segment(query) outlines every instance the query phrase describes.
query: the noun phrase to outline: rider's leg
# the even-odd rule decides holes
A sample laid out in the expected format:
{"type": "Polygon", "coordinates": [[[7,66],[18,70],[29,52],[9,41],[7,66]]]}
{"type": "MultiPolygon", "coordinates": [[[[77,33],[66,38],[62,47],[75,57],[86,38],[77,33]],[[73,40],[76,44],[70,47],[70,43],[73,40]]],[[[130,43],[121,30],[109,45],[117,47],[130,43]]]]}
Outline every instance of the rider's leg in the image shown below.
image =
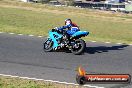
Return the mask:
{"type": "Polygon", "coordinates": [[[66,43],[69,44],[70,42],[70,36],[67,32],[66,34],[66,43]]]}

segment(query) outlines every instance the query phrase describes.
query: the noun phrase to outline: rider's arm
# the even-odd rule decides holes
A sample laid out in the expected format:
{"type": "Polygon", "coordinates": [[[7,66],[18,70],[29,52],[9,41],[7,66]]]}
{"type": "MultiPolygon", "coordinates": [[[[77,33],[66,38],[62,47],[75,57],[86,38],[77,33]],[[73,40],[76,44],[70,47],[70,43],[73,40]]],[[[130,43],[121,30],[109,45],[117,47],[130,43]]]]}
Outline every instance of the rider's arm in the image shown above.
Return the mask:
{"type": "Polygon", "coordinates": [[[58,30],[62,30],[68,28],[72,26],[71,24],[63,26],[59,28],[58,29],[58,30]]]}

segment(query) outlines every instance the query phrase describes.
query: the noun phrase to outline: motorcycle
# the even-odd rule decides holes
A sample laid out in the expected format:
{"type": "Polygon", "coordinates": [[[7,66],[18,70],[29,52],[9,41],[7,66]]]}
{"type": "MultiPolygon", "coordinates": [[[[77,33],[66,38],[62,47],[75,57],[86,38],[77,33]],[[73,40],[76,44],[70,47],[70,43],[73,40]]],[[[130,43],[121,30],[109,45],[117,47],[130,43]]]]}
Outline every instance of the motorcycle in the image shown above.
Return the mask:
{"type": "Polygon", "coordinates": [[[49,36],[43,44],[43,48],[45,52],[50,52],[54,50],[64,49],[65,51],[69,51],[76,55],[82,54],[84,51],[86,47],[86,44],[84,40],[80,38],[83,37],[84,37],[88,35],[90,33],[86,31],[78,31],[76,32],[72,35],[70,35],[70,40],[67,40],[65,35],[62,35],[67,31],[65,30],[60,30],[62,31],[55,29],[51,29],[53,30],[49,31],[49,36]],[[68,42],[70,43],[67,43],[68,42]]]}

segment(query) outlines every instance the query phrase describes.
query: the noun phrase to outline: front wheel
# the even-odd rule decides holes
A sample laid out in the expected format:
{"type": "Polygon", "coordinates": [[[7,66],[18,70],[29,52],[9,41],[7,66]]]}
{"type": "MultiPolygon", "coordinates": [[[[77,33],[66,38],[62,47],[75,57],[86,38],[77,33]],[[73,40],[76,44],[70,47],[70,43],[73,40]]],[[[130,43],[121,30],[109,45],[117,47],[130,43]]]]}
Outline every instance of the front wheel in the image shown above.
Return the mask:
{"type": "Polygon", "coordinates": [[[85,41],[81,39],[77,39],[76,41],[75,39],[75,43],[72,47],[71,52],[76,55],[82,54],[84,52],[86,45],[85,41]]]}
{"type": "Polygon", "coordinates": [[[53,50],[52,45],[53,47],[53,41],[49,38],[44,42],[43,47],[43,48],[45,52],[49,52],[53,50]]]}

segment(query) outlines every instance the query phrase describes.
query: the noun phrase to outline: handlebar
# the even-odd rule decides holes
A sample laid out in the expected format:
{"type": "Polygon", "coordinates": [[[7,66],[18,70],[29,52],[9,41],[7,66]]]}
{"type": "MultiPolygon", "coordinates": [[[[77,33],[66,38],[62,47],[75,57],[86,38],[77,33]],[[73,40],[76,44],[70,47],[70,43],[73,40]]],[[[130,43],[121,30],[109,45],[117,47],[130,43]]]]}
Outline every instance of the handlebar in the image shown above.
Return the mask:
{"type": "Polygon", "coordinates": [[[62,30],[52,29],[52,32],[54,32],[62,33],[66,30],[62,30]]]}

